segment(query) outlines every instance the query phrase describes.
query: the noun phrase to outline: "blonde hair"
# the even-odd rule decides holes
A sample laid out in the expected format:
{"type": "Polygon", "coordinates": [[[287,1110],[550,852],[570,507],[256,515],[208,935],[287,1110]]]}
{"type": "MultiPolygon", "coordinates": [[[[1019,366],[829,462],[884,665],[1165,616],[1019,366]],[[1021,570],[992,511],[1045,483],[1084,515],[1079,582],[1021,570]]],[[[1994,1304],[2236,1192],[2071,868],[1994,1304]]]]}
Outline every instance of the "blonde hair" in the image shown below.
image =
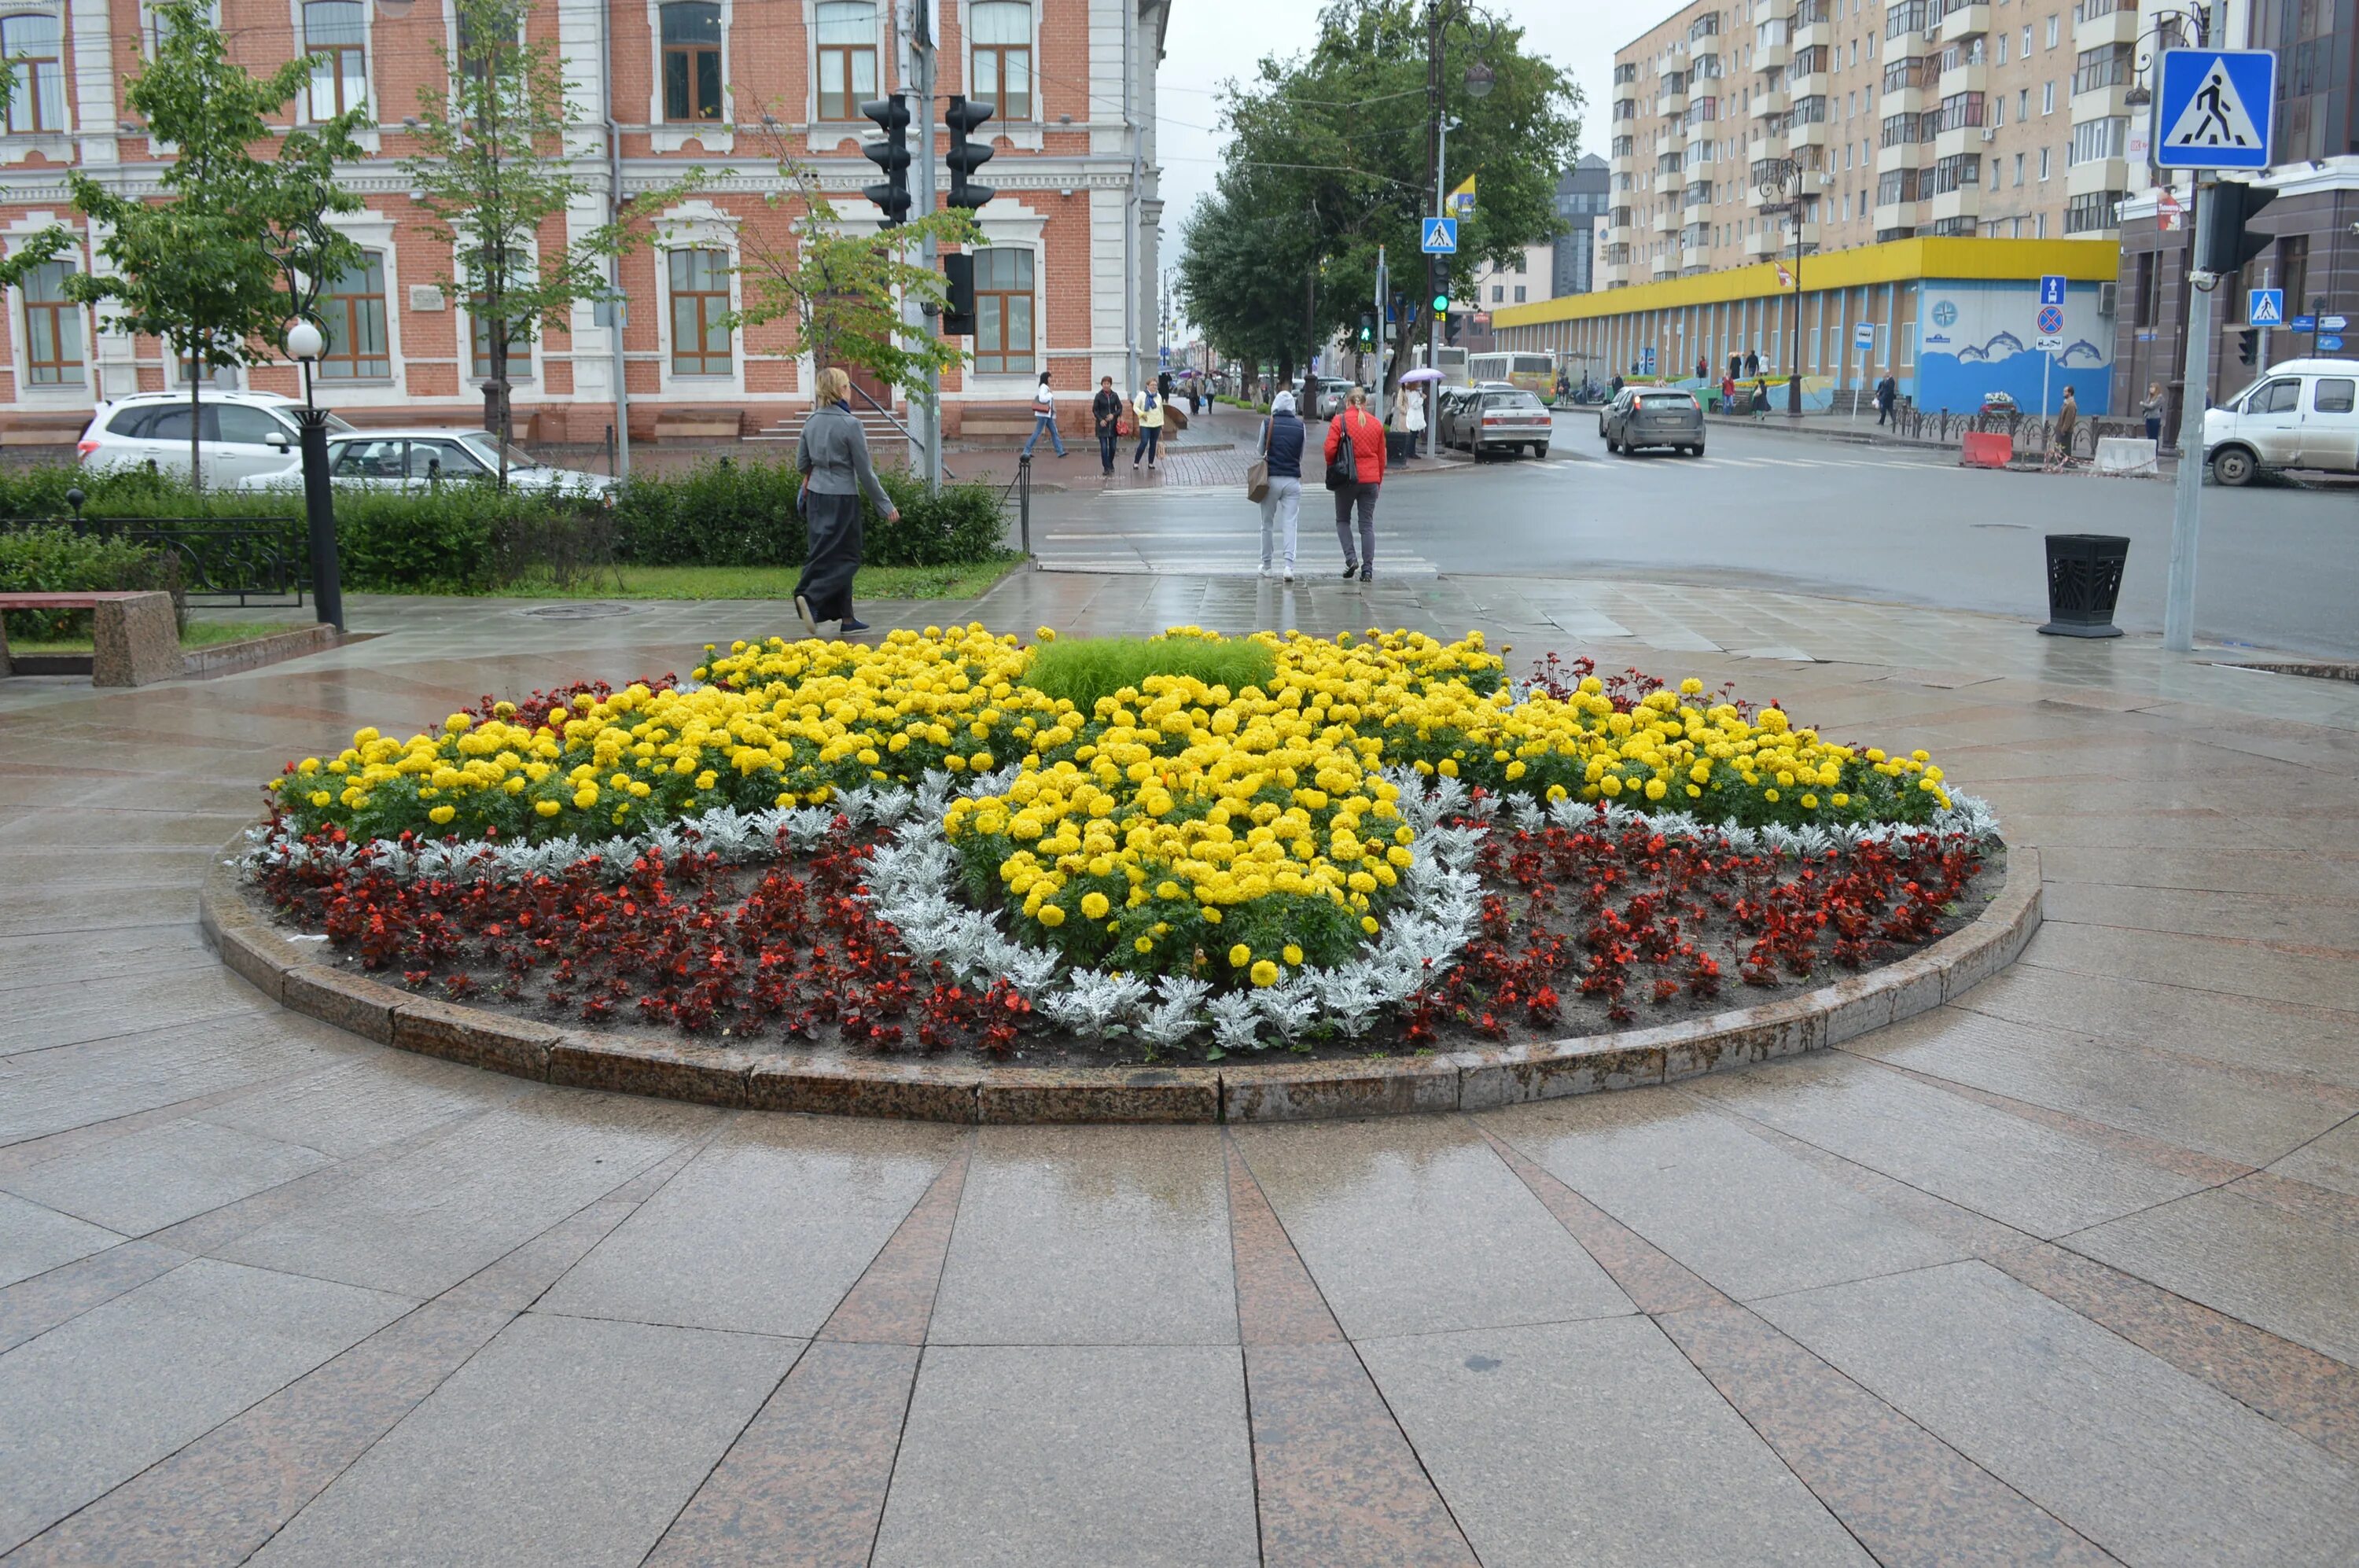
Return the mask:
{"type": "Polygon", "coordinates": [[[1354,385],[1346,395],[1346,405],[1353,407],[1364,407],[1367,402],[1367,395],[1364,387],[1354,385]]]}
{"type": "Polygon", "coordinates": [[[816,382],[817,399],[821,405],[849,398],[850,392],[850,376],[842,367],[830,366],[820,371],[816,382]]]}

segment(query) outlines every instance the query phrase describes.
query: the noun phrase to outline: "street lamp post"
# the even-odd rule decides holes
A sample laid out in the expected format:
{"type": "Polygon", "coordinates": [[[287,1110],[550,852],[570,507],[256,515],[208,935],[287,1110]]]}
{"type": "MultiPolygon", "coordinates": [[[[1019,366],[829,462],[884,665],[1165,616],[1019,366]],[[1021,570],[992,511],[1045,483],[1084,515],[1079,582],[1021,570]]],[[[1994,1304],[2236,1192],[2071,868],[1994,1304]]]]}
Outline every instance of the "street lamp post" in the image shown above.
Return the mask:
{"type": "Polygon", "coordinates": [[[1757,183],[1763,196],[1775,199],[1769,209],[1790,221],[1794,235],[1790,320],[1788,338],[1788,413],[1795,416],[1802,413],[1799,372],[1799,318],[1803,206],[1800,192],[1804,170],[1795,158],[1780,158],[1771,161],[1757,183]]]}
{"type": "Polygon", "coordinates": [[[288,354],[302,365],[305,402],[298,416],[313,594],[319,618],[342,631],[344,623],[341,596],[337,546],[327,455],[327,411],[317,408],[313,399],[313,373],[327,346],[321,330],[310,321],[299,320],[288,329],[284,344],[288,354]]]}

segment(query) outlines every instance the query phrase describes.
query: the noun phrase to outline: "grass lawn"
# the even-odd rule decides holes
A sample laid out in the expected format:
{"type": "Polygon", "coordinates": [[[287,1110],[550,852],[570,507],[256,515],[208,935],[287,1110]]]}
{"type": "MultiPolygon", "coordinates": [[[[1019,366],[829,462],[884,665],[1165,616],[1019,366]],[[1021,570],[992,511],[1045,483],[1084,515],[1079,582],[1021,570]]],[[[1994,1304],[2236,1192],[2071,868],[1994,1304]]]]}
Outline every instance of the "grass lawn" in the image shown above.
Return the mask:
{"type": "MultiPolygon", "coordinates": [[[[185,648],[213,647],[300,629],[303,622],[249,622],[193,620],[183,630],[179,644],[185,648]]],[[[54,641],[10,639],[11,651],[25,654],[92,654],[94,646],[88,637],[54,641]]]]}
{"type": "MultiPolygon", "coordinates": [[[[597,598],[686,600],[790,600],[800,572],[799,567],[662,566],[625,565],[613,574],[592,573],[575,583],[526,582],[499,589],[496,596],[578,599],[597,598]]],[[[1002,551],[983,561],[942,566],[863,566],[856,577],[853,593],[858,600],[960,600],[980,595],[1025,561],[1020,552],[1002,551]]]]}

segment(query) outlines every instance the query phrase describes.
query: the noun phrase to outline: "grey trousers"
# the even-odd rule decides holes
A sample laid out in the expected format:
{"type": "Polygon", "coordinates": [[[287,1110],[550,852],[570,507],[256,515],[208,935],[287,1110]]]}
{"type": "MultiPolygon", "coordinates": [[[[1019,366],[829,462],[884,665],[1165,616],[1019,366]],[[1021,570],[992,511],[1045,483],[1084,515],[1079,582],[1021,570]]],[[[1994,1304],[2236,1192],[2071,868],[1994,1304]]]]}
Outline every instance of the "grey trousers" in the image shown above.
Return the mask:
{"type": "Polygon", "coordinates": [[[1380,486],[1362,484],[1351,490],[1336,492],[1334,495],[1337,531],[1346,562],[1372,569],[1374,562],[1374,516],[1380,486]],[[1359,537],[1356,554],[1352,528],[1353,509],[1356,504],[1359,537]]]}
{"type": "Polygon", "coordinates": [[[1266,572],[1272,568],[1274,546],[1281,542],[1283,569],[1290,573],[1296,565],[1299,513],[1302,485],[1299,476],[1272,476],[1268,481],[1268,489],[1260,504],[1262,516],[1261,540],[1261,568],[1266,572]]]}

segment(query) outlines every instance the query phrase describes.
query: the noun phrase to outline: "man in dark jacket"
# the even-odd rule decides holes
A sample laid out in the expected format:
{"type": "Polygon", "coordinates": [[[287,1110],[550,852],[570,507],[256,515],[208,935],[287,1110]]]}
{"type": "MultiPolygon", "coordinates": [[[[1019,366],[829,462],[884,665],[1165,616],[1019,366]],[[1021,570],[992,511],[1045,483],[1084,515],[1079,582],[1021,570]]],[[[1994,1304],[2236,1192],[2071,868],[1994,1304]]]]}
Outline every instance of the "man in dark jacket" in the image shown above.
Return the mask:
{"type": "Polygon", "coordinates": [[[1888,371],[1878,382],[1875,393],[1875,399],[1879,409],[1878,426],[1882,427],[1889,421],[1897,423],[1893,419],[1895,403],[1897,399],[1897,380],[1888,371]]]}
{"type": "Polygon", "coordinates": [[[1757,378],[1760,371],[1760,364],[1757,351],[1748,350],[1744,356],[1743,376],[1748,379],[1757,378]]]}
{"type": "Polygon", "coordinates": [[[1103,376],[1092,406],[1095,430],[1099,442],[1103,472],[1109,476],[1113,475],[1124,399],[1114,389],[1113,376],[1103,376]]]}
{"type": "Polygon", "coordinates": [[[1282,539],[1282,580],[1290,584],[1294,578],[1301,489],[1300,468],[1305,441],[1305,427],[1296,413],[1292,394],[1281,392],[1274,402],[1272,412],[1262,430],[1260,449],[1268,464],[1267,488],[1261,501],[1262,519],[1261,575],[1266,579],[1273,572],[1273,544],[1282,539]]]}

